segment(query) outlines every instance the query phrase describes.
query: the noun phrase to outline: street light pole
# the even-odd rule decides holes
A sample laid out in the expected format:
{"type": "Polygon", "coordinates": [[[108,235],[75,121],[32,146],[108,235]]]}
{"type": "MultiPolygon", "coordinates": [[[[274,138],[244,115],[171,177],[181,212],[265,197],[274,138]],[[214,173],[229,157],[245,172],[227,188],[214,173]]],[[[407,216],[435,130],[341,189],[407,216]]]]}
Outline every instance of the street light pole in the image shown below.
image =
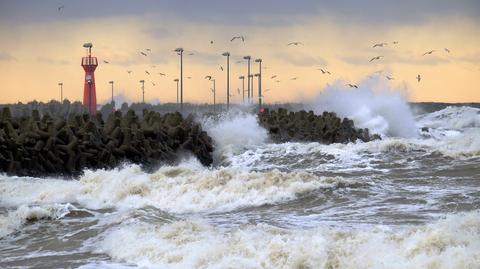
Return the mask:
{"type": "Polygon", "coordinates": [[[250,105],[250,62],[251,58],[250,56],[246,56],[242,59],[244,59],[248,61],[248,65],[247,80],[248,97],[248,102],[250,105]]]}
{"type": "Polygon", "coordinates": [[[60,88],[61,94],[60,103],[63,103],[63,82],[61,82],[57,84],[61,87],[60,88]]]}
{"type": "Polygon", "coordinates": [[[229,110],[229,101],[230,97],[229,88],[229,61],[230,53],[228,52],[223,53],[222,55],[227,57],[227,110],[229,110]]]}
{"type": "Polygon", "coordinates": [[[109,81],[109,84],[111,84],[111,103],[113,106],[114,100],[114,81],[109,81]]]}
{"type": "Polygon", "coordinates": [[[259,63],[258,83],[258,88],[259,106],[259,111],[261,110],[262,106],[262,72],[262,59],[258,58],[260,59],[256,59],[255,62],[259,63]]]}
{"type": "Polygon", "coordinates": [[[174,82],[176,82],[176,100],[177,108],[178,110],[179,100],[179,79],[176,78],[175,80],[174,78],[174,82]]]}
{"type": "Polygon", "coordinates": [[[173,51],[177,52],[178,55],[180,55],[180,109],[182,113],[183,111],[183,50],[184,52],[183,48],[177,48],[173,51]]]}
{"type": "Polygon", "coordinates": [[[249,80],[251,92],[250,93],[250,100],[249,104],[253,104],[254,102],[253,98],[254,96],[254,87],[253,78],[253,74],[250,74],[249,77],[250,79],[249,80]]]}
{"type": "Polygon", "coordinates": [[[142,102],[145,103],[144,96],[144,91],[145,93],[144,88],[144,82],[146,81],[143,80],[138,81],[142,84],[142,102]]]}
{"type": "Polygon", "coordinates": [[[245,103],[245,91],[244,87],[245,85],[244,81],[245,83],[245,77],[243,76],[241,76],[238,78],[242,80],[242,100],[244,105],[245,103]]]}

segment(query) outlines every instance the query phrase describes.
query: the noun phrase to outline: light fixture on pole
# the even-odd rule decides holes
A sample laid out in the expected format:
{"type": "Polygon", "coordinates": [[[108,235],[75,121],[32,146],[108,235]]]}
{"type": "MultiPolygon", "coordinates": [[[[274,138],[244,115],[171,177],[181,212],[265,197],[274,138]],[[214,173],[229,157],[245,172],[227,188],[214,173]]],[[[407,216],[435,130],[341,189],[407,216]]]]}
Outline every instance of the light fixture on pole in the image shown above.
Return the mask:
{"type": "Polygon", "coordinates": [[[245,103],[245,85],[244,81],[245,83],[245,77],[243,76],[241,76],[238,78],[242,80],[242,99],[244,105],[245,103]]]}
{"type": "Polygon", "coordinates": [[[229,110],[229,102],[230,98],[229,85],[229,61],[230,53],[228,52],[224,52],[222,55],[227,57],[227,68],[226,66],[227,70],[227,110],[229,110]]]}
{"type": "Polygon", "coordinates": [[[60,87],[61,94],[60,103],[63,103],[63,82],[59,82],[58,84],[60,87]]]}
{"type": "Polygon", "coordinates": [[[258,58],[260,59],[256,59],[255,62],[259,63],[258,83],[258,88],[259,106],[259,111],[261,110],[262,106],[262,59],[258,58]]]}
{"type": "Polygon", "coordinates": [[[173,51],[177,52],[178,55],[180,55],[180,109],[182,113],[183,111],[183,53],[184,49],[182,48],[177,48],[173,51]]]}
{"type": "Polygon", "coordinates": [[[250,63],[251,57],[249,56],[245,56],[242,58],[248,61],[248,65],[247,80],[247,88],[248,96],[247,100],[248,98],[248,102],[250,105],[250,93],[251,95],[250,88],[250,77],[251,79],[250,70],[250,63]]]}
{"type": "Polygon", "coordinates": [[[173,82],[176,82],[176,100],[177,108],[178,110],[179,100],[179,79],[177,78],[173,80],[175,81],[173,82]]]}
{"type": "Polygon", "coordinates": [[[109,81],[109,84],[111,84],[111,103],[113,106],[114,102],[114,81],[109,81]]]}
{"type": "Polygon", "coordinates": [[[138,81],[143,85],[141,86],[142,92],[142,102],[145,103],[144,94],[145,93],[144,88],[144,82],[146,81],[143,80],[138,81]]]}

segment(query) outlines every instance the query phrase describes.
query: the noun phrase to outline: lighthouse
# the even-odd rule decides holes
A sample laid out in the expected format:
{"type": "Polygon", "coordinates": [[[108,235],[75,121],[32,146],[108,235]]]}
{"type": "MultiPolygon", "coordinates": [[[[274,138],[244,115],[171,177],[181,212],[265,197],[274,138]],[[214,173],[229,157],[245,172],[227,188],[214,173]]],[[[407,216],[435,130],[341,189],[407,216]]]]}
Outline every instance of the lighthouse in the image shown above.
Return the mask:
{"type": "Polygon", "coordinates": [[[86,43],[82,46],[88,49],[88,53],[87,57],[83,57],[81,65],[85,72],[84,90],[84,94],[83,103],[87,111],[91,114],[96,114],[96,95],[95,80],[94,71],[98,65],[97,58],[91,56],[91,48],[94,46],[90,43],[86,43]]]}

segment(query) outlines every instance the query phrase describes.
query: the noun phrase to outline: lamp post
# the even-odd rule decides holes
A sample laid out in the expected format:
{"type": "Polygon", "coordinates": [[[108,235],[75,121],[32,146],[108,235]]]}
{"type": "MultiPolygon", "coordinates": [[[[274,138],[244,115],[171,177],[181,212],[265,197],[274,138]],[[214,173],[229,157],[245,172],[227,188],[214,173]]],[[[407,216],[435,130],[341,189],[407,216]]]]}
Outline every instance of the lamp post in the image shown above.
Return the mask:
{"type": "Polygon", "coordinates": [[[114,102],[114,81],[109,81],[109,84],[111,84],[111,103],[113,106],[114,102]]]}
{"type": "Polygon", "coordinates": [[[61,87],[60,88],[61,94],[60,103],[63,103],[63,82],[61,82],[57,84],[61,87]]]}
{"type": "Polygon", "coordinates": [[[177,52],[178,55],[180,55],[180,109],[182,113],[183,111],[183,50],[184,52],[183,48],[177,48],[173,51],[177,52]]]}
{"type": "Polygon", "coordinates": [[[174,78],[174,82],[176,82],[176,100],[177,108],[178,110],[179,100],[179,79],[176,78],[175,80],[174,78]]]}
{"type": "Polygon", "coordinates": [[[227,71],[227,110],[229,110],[229,101],[230,97],[229,88],[229,61],[230,53],[228,52],[224,52],[222,55],[227,57],[227,67],[226,65],[227,71]]]}
{"type": "Polygon", "coordinates": [[[245,77],[243,76],[241,76],[238,78],[242,80],[242,99],[244,105],[245,103],[245,85],[244,81],[245,83],[245,77]]]}
{"type": "Polygon", "coordinates": [[[254,75],[256,76],[254,77],[257,77],[258,85],[258,92],[259,104],[258,102],[259,107],[259,111],[261,110],[262,104],[261,82],[261,77],[260,73],[258,73],[254,75]]]}
{"type": "Polygon", "coordinates": [[[249,104],[253,104],[254,101],[253,100],[254,87],[253,80],[253,74],[250,74],[249,76],[250,90],[251,88],[250,95],[249,104]]]}
{"type": "Polygon", "coordinates": [[[146,81],[143,80],[138,81],[142,84],[141,88],[142,90],[142,102],[145,103],[144,96],[144,91],[145,93],[144,88],[144,82],[146,81]]]}
{"type": "Polygon", "coordinates": [[[258,89],[259,107],[259,111],[261,110],[262,106],[262,59],[260,58],[258,59],[256,59],[255,62],[259,63],[258,83],[258,89]]]}
{"type": "Polygon", "coordinates": [[[248,65],[247,80],[248,102],[250,105],[250,77],[251,79],[250,72],[250,63],[251,57],[249,56],[244,56],[243,60],[244,59],[248,61],[248,65]]]}

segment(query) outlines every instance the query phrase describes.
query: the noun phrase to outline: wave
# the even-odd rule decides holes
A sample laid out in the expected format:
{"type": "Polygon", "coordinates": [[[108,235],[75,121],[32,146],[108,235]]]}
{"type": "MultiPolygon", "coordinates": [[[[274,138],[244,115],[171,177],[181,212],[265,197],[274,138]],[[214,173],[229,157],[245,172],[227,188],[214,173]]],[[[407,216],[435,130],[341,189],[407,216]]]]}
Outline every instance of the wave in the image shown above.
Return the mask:
{"type": "Polygon", "coordinates": [[[346,186],[358,183],[338,177],[321,177],[305,172],[294,172],[288,173],[275,170],[264,172],[258,172],[241,169],[230,168],[206,169],[196,162],[192,161],[179,166],[163,167],[152,174],[144,173],[138,165],[132,165],[112,170],[87,171],[78,181],[68,181],[53,179],[12,178],[6,177],[0,178],[0,204],[14,206],[26,204],[57,203],[76,203],[91,209],[111,208],[126,209],[150,206],[172,213],[180,213],[210,211],[228,211],[236,208],[278,203],[294,199],[298,196],[322,188],[332,188],[338,186],[346,186]]]}
{"type": "Polygon", "coordinates": [[[237,268],[422,268],[477,268],[480,263],[480,211],[449,215],[445,218],[430,224],[393,229],[385,226],[358,228],[345,228],[326,226],[319,226],[313,229],[286,230],[265,224],[249,225],[229,230],[213,226],[200,219],[186,220],[160,225],[131,221],[110,229],[100,236],[96,252],[107,254],[115,260],[132,263],[142,267],[195,268],[229,268],[233,265],[237,268]]]}
{"type": "Polygon", "coordinates": [[[343,117],[347,117],[353,120],[357,127],[368,128],[372,133],[376,133],[385,136],[390,136],[410,138],[417,136],[417,129],[413,115],[405,98],[398,92],[388,89],[387,85],[383,84],[378,81],[372,83],[372,80],[367,80],[359,84],[359,89],[347,90],[343,86],[344,82],[337,82],[333,85],[328,87],[321,92],[311,106],[316,113],[320,114],[324,111],[332,111],[343,117]]]}
{"type": "Polygon", "coordinates": [[[43,219],[60,219],[69,214],[71,210],[75,209],[75,207],[69,204],[55,204],[53,205],[43,205],[33,206],[23,205],[12,211],[8,211],[6,215],[0,215],[0,238],[5,236],[20,229],[22,226],[28,222],[31,222],[43,219]]]}
{"type": "Polygon", "coordinates": [[[422,115],[417,118],[419,125],[423,127],[449,129],[479,128],[480,128],[480,109],[466,106],[458,107],[449,106],[447,108],[434,112],[422,115]]]}

